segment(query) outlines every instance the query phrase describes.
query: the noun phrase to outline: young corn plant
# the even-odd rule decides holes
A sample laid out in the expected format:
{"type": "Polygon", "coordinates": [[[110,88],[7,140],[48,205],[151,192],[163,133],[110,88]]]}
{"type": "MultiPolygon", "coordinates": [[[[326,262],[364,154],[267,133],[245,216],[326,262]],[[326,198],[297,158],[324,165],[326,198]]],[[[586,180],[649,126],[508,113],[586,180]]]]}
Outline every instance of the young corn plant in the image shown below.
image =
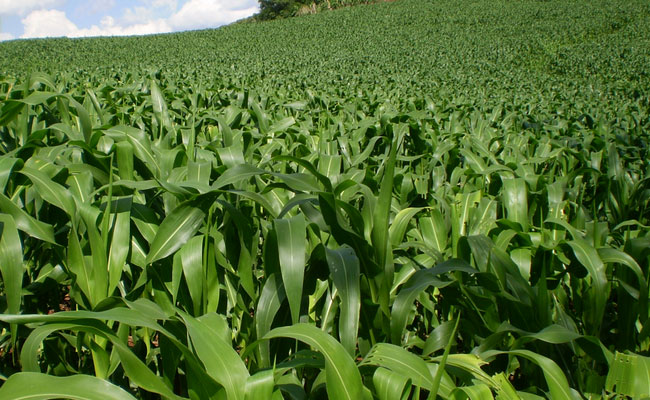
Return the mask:
{"type": "MultiPolygon", "coordinates": [[[[22,75],[0,79],[0,399],[33,398],[138,399],[516,399],[643,398],[648,396],[650,226],[649,129],[646,74],[623,89],[584,48],[607,32],[607,68],[626,78],[640,71],[648,54],[625,46],[648,31],[642,4],[569,6],[525,3],[540,15],[552,15],[539,26],[549,30],[565,26],[559,15],[589,15],[595,22],[576,21],[577,36],[560,35],[557,43],[510,23],[515,17],[539,20],[519,3],[479,14],[469,3],[443,4],[450,13],[438,16],[440,33],[426,31],[435,4],[405,0],[268,24],[242,24],[216,31],[133,39],[73,42],[80,55],[102,45],[116,55],[112,73],[86,59],[71,73],[33,59],[22,75]],[[261,28],[286,38],[305,33],[306,20],[339,60],[314,64],[321,41],[306,37],[295,54],[283,53],[261,28]],[[144,50],[142,64],[132,61],[138,49],[163,45],[186,55],[201,42],[192,66],[174,56],[164,60],[144,50]],[[406,54],[396,39],[407,33],[419,38],[414,44],[427,58],[406,54]],[[359,50],[336,27],[349,18],[358,22],[346,32],[372,44],[359,50]],[[508,52],[492,47],[489,38],[510,31],[508,52]],[[507,79],[495,84],[498,61],[514,67],[507,79]],[[211,60],[209,39],[221,43],[223,60],[211,60]],[[396,36],[375,43],[377,27],[390,28],[396,36]],[[460,20],[478,27],[479,33],[456,29],[460,20]],[[513,95],[511,81],[533,92],[513,95]],[[573,64],[598,71],[597,82],[573,64]],[[447,48],[430,39],[448,36],[447,48]],[[423,22],[403,27],[401,17],[423,22]],[[432,63],[443,58],[462,68],[432,63]],[[580,83],[593,85],[589,92],[575,89],[580,83]],[[148,70],[149,65],[165,65],[164,72],[148,70]],[[123,43],[134,43],[125,59],[123,43]],[[380,63],[386,54],[403,55],[380,63]],[[635,62],[619,63],[622,53],[635,62]],[[474,40],[487,46],[472,51],[474,40]],[[418,66],[407,74],[402,65],[418,66]],[[492,78],[475,73],[489,69],[492,78]],[[493,84],[494,94],[480,89],[493,84]]],[[[11,52],[34,43],[20,41],[1,46],[11,52]]]]}

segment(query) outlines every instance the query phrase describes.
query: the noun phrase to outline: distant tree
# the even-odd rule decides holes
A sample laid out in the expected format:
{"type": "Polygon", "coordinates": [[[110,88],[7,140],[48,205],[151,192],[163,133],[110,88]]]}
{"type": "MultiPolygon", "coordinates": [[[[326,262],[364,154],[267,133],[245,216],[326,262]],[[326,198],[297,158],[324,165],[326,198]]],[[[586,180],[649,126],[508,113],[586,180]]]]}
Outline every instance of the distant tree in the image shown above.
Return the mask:
{"type": "Polygon", "coordinates": [[[260,12],[258,16],[260,20],[266,20],[278,18],[284,18],[293,16],[303,6],[311,1],[305,0],[259,0],[260,6],[260,12]]]}
{"type": "Polygon", "coordinates": [[[366,4],[374,0],[259,0],[260,6],[260,12],[258,15],[258,19],[263,20],[267,20],[279,18],[285,18],[295,16],[302,7],[310,6],[314,9],[330,9],[361,4],[366,4]]]}

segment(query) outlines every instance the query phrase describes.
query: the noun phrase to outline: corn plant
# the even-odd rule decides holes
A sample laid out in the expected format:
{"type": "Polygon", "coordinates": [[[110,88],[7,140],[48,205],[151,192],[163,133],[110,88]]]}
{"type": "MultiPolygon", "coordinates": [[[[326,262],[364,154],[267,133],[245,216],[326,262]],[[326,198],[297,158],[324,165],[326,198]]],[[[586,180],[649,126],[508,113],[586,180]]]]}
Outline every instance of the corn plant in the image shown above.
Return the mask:
{"type": "Polygon", "coordinates": [[[647,5],[632,1],[625,5],[545,2],[514,3],[487,10],[468,3],[404,1],[347,9],[273,23],[241,24],[218,30],[138,38],[24,41],[1,44],[0,115],[0,327],[0,399],[31,398],[140,399],[396,399],[643,398],[649,396],[650,163],[649,144],[647,5]],[[590,56],[592,39],[608,44],[600,60],[590,56]],[[513,22],[520,12],[525,20],[538,21],[537,34],[513,22]],[[589,15],[568,33],[563,15],[589,15]],[[291,55],[277,41],[302,35],[291,55]],[[70,71],[60,55],[67,51],[74,55],[78,69],[70,71]],[[414,36],[415,53],[404,54],[404,35],[414,36]],[[506,51],[489,40],[507,31],[506,51]],[[376,40],[382,28],[396,34],[376,40]],[[554,29],[561,33],[552,40],[543,34],[554,29]],[[529,90],[513,94],[513,83],[529,90]],[[449,12],[434,15],[437,4],[449,12]],[[414,17],[413,25],[396,23],[414,17]],[[504,75],[501,62],[513,68],[504,75]]]}

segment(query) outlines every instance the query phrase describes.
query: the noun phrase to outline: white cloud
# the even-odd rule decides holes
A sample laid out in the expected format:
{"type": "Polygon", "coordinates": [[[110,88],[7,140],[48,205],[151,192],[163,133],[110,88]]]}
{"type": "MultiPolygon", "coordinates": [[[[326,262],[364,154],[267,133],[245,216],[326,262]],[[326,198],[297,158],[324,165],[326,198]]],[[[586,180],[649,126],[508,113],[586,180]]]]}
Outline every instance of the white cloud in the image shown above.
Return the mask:
{"type": "Polygon", "coordinates": [[[169,19],[170,24],[177,30],[181,30],[196,29],[214,27],[229,23],[249,16],[258,11],[258,7],[254,1],[235,2],[223,0],[190,0],[182,6],[180,10],[172,15],[169,19]]]}
{"type": "Polygon", "coordinates": [[[49,36],[53,37],[70,35],[70,33],[75,32],[77,29],[76,25],[68,19],[63,11],[57,10],[40,10],[32,12],[22,20],[24,27],[24,33],[22,37],[26,38],[37,37],[45,37],[49,36]]]}
{"type": "Polygon", "coordinates": [[[23,15],[32,10],[37,9],[42,9],[55,6],[65,2],[61,0],[0,0],[0,15],[23,15]]]}
{"type": "Polygon", "coordinates": [[[145,22],[151,20],[155,18],[154,10],[152,8],[139,6],[138,7],[128,8],[124,10],[124,13],[120,20],[122,24],[136,24],[145,22]]]}
{"type": "Polygon", "coordinates": [[[110,16],[106,16],[102,18],[99,25],[93,25],[88,28],[80,28],[72,21],[68,17],[64,11],[53,9],[44,9],[33,11],[23,18],[24,32],[21,38],[51,37],[68,36],[66,37],[139,35],[170,32],[174,31],[217,27],[249,16],[258,11],[257,0],[230,1],[226,0],[189,0],[181,8],[174,12],[178,5],[177,0],[142,0],[140,4],[148,5],[148,7],[138,6],[126,9],[123,16],[117,19],[110,16]],[[170,17],[163,17],[166,13],[170,17]],[[162,10],[167,10],[163,15],[162,10]]]}
{"type": "Polygon", "coordinates": [[[8,33],[0,32],[0,41],[4,41],[11,40],[15,38],[12,34],[8,33]]]}
{"type": "Polygon", "coordinates": [[[107,16],[102,19],[99,26],[95,24],[89,28],[80,28],[73,22],[68,19],[64,11],[56,10],[38,10],[31,13],[25,18],[22,21],[24,28],[23,38],[49,37],[54,37],[65,36],[70,37],[103,36],[141,35],[145,34],[169,32],[171,28],[167,22],[161,19],[146,21],[139,23],[124,26],[116,25],[113,17],[107,16]]]}

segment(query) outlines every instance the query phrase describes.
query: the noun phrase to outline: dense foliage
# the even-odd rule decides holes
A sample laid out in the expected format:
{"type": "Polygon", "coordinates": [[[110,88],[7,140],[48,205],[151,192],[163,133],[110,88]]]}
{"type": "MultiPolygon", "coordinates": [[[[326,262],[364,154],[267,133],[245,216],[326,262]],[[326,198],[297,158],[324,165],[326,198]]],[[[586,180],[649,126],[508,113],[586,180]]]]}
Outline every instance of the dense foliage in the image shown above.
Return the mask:
{"type": "Polygon", "coordinates": [[[374,0],[259,0],[260,11],[255,17],[255,19],[262,20],[267,20],[291,17],[307,13],[314,13],[323,10],[330,10],[342,7],[363,4],[368,4],[374,0]]]}
{"type": "Polygon", "coordinates": [[[170,398],[227,399],[398,399],[641,398],[650,396],[650,312],[648,308],[650,269],[650,4],[644,1],[534,1],[500,2],[403,0],[266,23],[234,25],[217,30],[137,38],[55,39],[0,43],[0,270],[1,278],[0,399],[83,397],[91,399],[170,398]]]}

